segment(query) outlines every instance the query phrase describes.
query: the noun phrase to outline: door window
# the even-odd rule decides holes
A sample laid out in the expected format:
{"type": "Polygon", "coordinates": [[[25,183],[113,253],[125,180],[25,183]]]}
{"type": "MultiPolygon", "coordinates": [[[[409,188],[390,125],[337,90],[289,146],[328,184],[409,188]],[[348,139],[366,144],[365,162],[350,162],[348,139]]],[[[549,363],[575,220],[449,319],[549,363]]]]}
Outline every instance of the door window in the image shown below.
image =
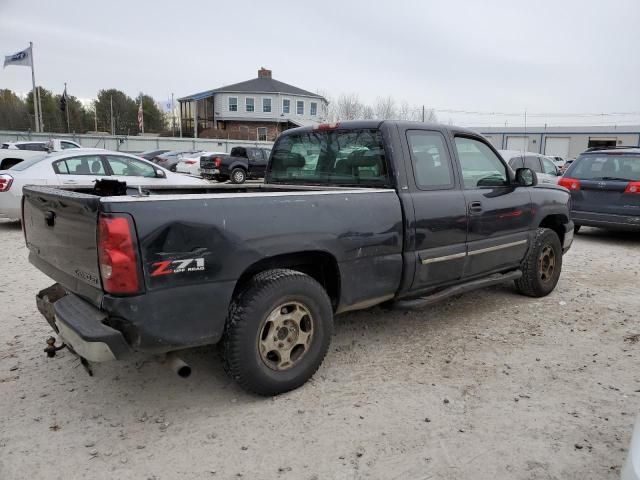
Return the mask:
{"type": "Polygon", "coordinates": [[[444,188],[449,188],[453,186],[453,179],[451,163],[447,150],[445,146],[444,139],[440,133],[414,130],[406,132],[411,153],[414,176],[417,186],[421,189],[444,188]]]}
{"type": "Polygon", "coordinates": [[[554,163],[550,160],[545,158],[541,158],[543,168],[543,172],[546,174],[553,175],[557,175],[557,169],[554,163]]]}
{"type": "Polygon", "coordinates": [[[475,139],[463,137],[456,137],[455,140],[456,149],[460,163],[465,187],[471,189],[479,187],[487,187],[504,186],[508,184],[508,180],[506,166],[494,152],[485,143],[475,139]]]}
{"type": "Polygon", "coordinates": [[[82,175],[103,176],[107,175],[100,157],[98,156],[83,156],[64,159],[53,163],[53,169],[57,174],[68,175],[82,175]]]}
{"type": "Polygon", "coordinates": [[[532,170],[537,173],[542,173],[542,169],[540,165],[540,161],[538,157],[530,155],[528,155],[524,157],[524,167],[532,170]]]}
{"type": "Polygon", "coordinates": [[[121,176],[137,176],[151,178],[156,177],[156,173],[155,168],[151,165],[141,161],[127,157],[119,156],[107,156],[108,163],[114,175],[121,176]]]}

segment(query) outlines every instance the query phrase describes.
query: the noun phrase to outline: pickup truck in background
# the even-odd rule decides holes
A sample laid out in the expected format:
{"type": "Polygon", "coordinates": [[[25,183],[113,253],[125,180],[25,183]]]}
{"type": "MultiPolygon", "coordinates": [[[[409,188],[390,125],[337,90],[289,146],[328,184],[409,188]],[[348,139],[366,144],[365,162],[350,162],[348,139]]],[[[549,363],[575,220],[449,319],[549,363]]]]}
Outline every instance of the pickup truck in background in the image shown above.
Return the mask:
{"type": "Polygon", "coordinates": [[[302,386],[319,367],[330,345],[334,315],[383,303],[399,308],[419,308],[461,292],[511,281],[520,293],[537,298],[549,294],[558,283],[564,254],[574,240],[567,189],[554,184],[537,185],[536,174],[526,167],[513,172],[487,140],[471,130],[435,124],[369,120],[295,129],[284,132],[275,143],[264,184],[128,188],[121,183],[69,189],[34,186],[24,187],[23,224],[30,262],[57,282],[37,295],[37,306],[56,332],[81,356],[91,361],[125,358],[130,352],[165,353],[222,341],[226,371],[244,388],[262,395],[278,394],[302,386]]]}
{"type": "Polygon", "coordinates": [[[44,152],[55,152],[69,149],[82,148],[79,144],[70,140],[52,139],[48,141],[31,141],[5,142],[1,145],[0,152],[0,170],[6,170],[19,163],[24,160],[40,156],[44,152]]]}
{"type": "Polygon", "coordinates": [[[231,151],[230,155],[218,154],[203,155],[200,159],[200,172],[203,178],[220,182],[230,181],[235,184],[242,184],[248,179],[258,179],[264,177],[271,150],[263,148],[253,147],[234,147],[231,151]]]}

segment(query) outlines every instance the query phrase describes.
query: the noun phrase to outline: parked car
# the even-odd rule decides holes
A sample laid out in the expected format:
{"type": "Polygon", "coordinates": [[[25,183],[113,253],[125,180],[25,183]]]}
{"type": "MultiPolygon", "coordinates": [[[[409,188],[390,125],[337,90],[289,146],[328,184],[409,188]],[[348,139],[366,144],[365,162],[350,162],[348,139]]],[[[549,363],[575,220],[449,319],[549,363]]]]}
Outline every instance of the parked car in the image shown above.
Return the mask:
{"type": "Polygon", "coordinates": [[[224,154],[219,154],[203,155],[200,160],[200,168],[203,178],[215,180],[219,182],[227,181],[230,179],[232,183],[239,184],[243,183],[248,179],[258,179],[264,177],[270,153],[269,149],[254,147],[234,147],[231,151],[230,155],[224,154]]]}
{"type": "Polygon", "coordinates": [[[551,159],[558,169],[562,169],[562,168],[566,162],[564,158],[560,156],[551,156],[547,155],[547,157],[551,159]]]}
{"type": "Polygon", "coordinates": [[[129,184],[146,186],[177,185],[209,185],[206,181],[169,172],[164,169],[133,155],[99,149],[76,149],[46,154],[40,152],[39,156],[24,161],[7,170],[0,170],[0,218],[19,219],[21,215],[20,208],[22,196],[23,185],[92,185],[96,179],[111,179],[125,181],[129,184]]]}
{"type": "Polygon", "coordinates": [[[3,143],[0,152],[0,170],[7,169],[21,162],[26,159],[38,157],[44,152],[63,151],[63,150],[81,148],[79,144],[68,140],[52,139],[48,141],[33,141],[7,142],[3,143]]]}
{"type": "Polygon", "coordinates": [[[264,184],[245,185],[242,189],[219,186],[153,189],[144,196],[85,188],[66,190],[44,186],[25,186],[24,227],[30,262],[58,283],[38,293],[37,306],[56,332],[81,356],[93,362],[125,357],[133,351],[160,353],[223,341],[226,370],[244,388],[262,395],[273,395],[299,387],[316,372],[330,346],[334,314],[391,302],[396,308],[418,308],[472,289],[513,281],[520,293],[533,297],[544,297],[554,289],[561,273],[563,256],[573,240],[573,224],[569,217],[569,192],[555,184],[536,187],[536,174],[526,167],[513,172],[485,138],[470,130],[437,124],[369,120],[294,129],[283,132],[275,142],[264,184]]]}
{"type": "Polygon", "coordinates": [[[570,166],[558,183],[571,191],[572,201],[572,214],[577,232],[582,225],[614,230],[640,230],[640,147],[611,147],[607,148],[592,148],[580,155],[570,166]]]}
{"type": "Polygon", "coordinates": [[[150,161],[154,159],[155,157],[163,154],[169,152],[169,150],[167,149],[163,149],[159,150],[150,150],[142,152],[137,155],[140,157],[150,161]]]}
{"type": "Polygon", "coordinates": [[[523,167],[528,168],[536,172],[538,178],[541,183],[557,183],[560,175],[560,171],[551,158],[537,153],[516,151],[512,150],[499,150],[500,154],[508,163],[512,169],[516,170],[523,167]]]}
{"type": "Polygon", "coordinates": [[[151,160],[155,163],[173,172],[176,172],[178,163],[183,156],[188,156],[202,153],[202,150],[188,150],[184,151],[170,151],[156,156],[151,160]]]}
{"type": "Polygon", "coordinates": [[[193,175],[197,176],[201,176],[200,167],[200,160],[201,156],[205,155],[224,155],[224,152],[199,152],[192,154],[188,154],[182,155],[176,166],[176,171],[179,173],[184,173],[193,175]]]}
{"type": "Polygon", "coordinates": [[[567,159],[564,164],[560,169],[561,174],[564,175],[564,174],[569,167],[574,161],[576,159],[567,159]]]}

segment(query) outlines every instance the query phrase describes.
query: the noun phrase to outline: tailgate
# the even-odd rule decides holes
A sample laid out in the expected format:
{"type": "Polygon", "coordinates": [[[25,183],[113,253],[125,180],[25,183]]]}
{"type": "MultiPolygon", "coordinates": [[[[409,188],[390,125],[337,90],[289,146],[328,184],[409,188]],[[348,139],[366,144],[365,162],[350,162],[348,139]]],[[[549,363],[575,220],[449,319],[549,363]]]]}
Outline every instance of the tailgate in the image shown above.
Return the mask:
{"type": "Polygon", "coordinates": [[[24,188],[23,205],[23,222],[27,246],[30,250],[29,259],[36,267],[71,291],[78,294],[99,305],[102,295],[97,248],[97,226],[100,203],[100,197],[51,187],[29,186],[24,188]]]}

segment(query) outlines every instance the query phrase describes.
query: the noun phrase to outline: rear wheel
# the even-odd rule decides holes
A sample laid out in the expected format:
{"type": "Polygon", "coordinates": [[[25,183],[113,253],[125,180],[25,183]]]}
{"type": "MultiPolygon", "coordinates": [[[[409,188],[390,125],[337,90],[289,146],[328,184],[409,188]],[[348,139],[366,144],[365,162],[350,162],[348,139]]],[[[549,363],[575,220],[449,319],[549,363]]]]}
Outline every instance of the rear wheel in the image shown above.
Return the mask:
{"type": "Polygon", "coordinates": [[[266,396],[279,394],[300,387],[317,371],[327,352],[333,328],[333,313],[330,300],[322,286],[312,278],[300,272],[284,269],[275,269],[263,272],[255,276],[231,304],[225,334],[224,343],[225,370],[245,389],[266,396]]]}
{"type": "Polygon", "coordinates": [[[236,168],[232,171],[231,175],[231,179],[232,183],[237,184],[241,184],[245,182],[246,180],[246,173],[244,169],[240,168],[236,168]]]}
{"type": "Polygon", "coordinates": [[[540,297],[548,295],[555,288],[560,276],[562,264],[562,249],[559,237],[553,230],[545,228],[538,228],[533,242],[523,263],[522,270],[523,274],[521,278],[515,281],[516,286],[522,294],[533,297],[540,297]]]}

